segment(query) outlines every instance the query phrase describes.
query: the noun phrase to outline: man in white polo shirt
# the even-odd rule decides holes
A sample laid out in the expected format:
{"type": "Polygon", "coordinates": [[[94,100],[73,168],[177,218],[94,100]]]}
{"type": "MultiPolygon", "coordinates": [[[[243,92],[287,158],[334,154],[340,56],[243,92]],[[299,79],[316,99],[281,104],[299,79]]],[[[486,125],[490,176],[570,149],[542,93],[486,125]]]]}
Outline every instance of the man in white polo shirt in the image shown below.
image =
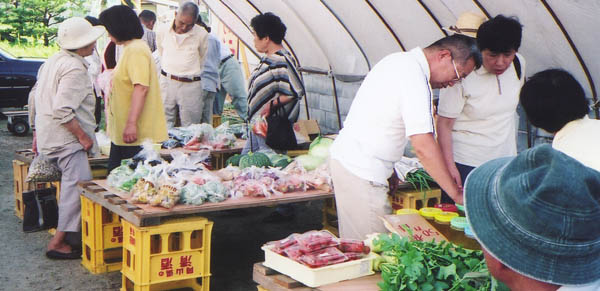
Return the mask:
{"type": "Polygon", "coordinates": [[[379,217],[391,213],[391,206],[388,200],[388,191],[394,191],[397,184],[390,183],[388,188],[388,179],[398,181],[392,166],[403,157],[404,149],[409,139],[425,169],[446,192],[458,203],[462,203],[462,193],[448,172],[439,147],[435,140],[432,99],[432,89],[451,86],[481,65],[481,56],[474,39],[460,35],[453,35],[441,39],[424,49],[418,47],[408,52],[394,53],[382,59],[367,75],[356,95],[342,129],[331,148],[331,173],[334,186],[341,237],[347,238],[364,239],[366,234],[386,231],[379,217]]]}

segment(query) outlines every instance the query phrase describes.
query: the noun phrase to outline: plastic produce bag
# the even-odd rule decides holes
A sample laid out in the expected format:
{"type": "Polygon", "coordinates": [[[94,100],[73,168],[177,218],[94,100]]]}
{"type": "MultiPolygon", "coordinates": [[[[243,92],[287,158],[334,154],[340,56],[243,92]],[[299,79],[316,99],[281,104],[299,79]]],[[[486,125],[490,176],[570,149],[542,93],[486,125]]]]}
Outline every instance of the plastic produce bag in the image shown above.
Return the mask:
{"type": "Polygon", "coordinates": [[[49,182],[60,181],[61,177],[61,172],[57,165],[49,160],[46,156],[40,153],[33,160],[29,168],[29,171],[25,182],[49,182]]]}
{"type": "Polygon", "coordinates": [[[200,205],[207,201],[208,197],[207,193],[203,191],[202,186],[194,183],[187,183],[181,190],[181,201],[186,204],[196,205],[200,205]]]}
{"type": "Polygon", "coordinates": [[[308,266],[312,268],[316,268],[325,266],[339,263],[347,261],[348,257],[338,249],[334,247],[331,247],[323,249],[301,256],[300,261],[308,266]]]}
{"type": "Polygon", "coordinates": [[[326,231],[310,231],[296,237],[298,243],[304,252],[307,253],[313,252],[322,249],[330,247],[337,246],[338,244],[337,238],[330,233],[326,231]]]}
{"type": "Polygon", "coordinates": [[[141,178],[135,184],[131,191],[132,195],[132,203],[148,203],[153,197],[157,195],[157,190],[154,183],[150,182],[143,178],[141,178]]]}
{"type": "Polygon", "coordinates": [[[213,202],[221,202],[227,199],[229,195],[228,194],[228,189],[221,183],[217,181],[208,181],[203,185],[201,186],[202,190],[206,195],[208,197],[208,201],[213,202]]]}
{"type": "Polygon", "coordinates": [[[112,187],[121,189],[129,192],[134,185],[137,181],[137,179],[132,177],[134,172],[126,163],[126,161],[123,162],[125,163],[111,171],[107,178],[108,185],[112,187]]]}

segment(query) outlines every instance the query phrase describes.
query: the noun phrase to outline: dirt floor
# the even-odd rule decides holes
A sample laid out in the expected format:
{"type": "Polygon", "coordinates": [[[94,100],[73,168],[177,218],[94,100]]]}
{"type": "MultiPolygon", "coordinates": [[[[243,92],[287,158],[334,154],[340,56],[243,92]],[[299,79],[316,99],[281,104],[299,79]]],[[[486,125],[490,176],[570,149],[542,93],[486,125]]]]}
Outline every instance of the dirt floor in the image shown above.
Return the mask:
{"type": "MultiPolygon", "coordinates": [[[[0,257],[4,261],[0,265],[0,290],[119,290],[121,285],[121,272],[115,272],[94,276],[81,265],[80,260],[64,261],[51,261],[44,256],[45,249],[51,235],[45,231],[27,234],[22,232],[21,221],[14,214],[13,180],[12,160],[16,149],[30,148],[32,136],[18,137],[12,135],[6,128],[6,120],[0,120],[0,257]]],[[[256,290],[256,285],[252,280],[252,265],[265,259],[260,247],[266,241],[280,239],[294,232],[301,232],[321,228],[321,213],[322,201],[296,204],[296,217],[292,222],[265,224],[260,221],[275,209],[266,207],[214,213],[205,216],[214,222],[211,247],[211,290],[222,291],[256,290]]]]}

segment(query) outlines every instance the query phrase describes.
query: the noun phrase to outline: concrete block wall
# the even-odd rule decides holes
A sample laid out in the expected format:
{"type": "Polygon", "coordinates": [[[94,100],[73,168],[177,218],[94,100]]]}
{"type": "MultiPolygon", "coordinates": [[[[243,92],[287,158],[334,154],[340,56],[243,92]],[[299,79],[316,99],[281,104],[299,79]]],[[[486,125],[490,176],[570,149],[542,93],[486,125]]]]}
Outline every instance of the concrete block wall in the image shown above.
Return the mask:
{"type": "MultiPolygon", "coordinates": [[[[320,128],[323,133],[337,133],[340,128],[336,108],[331,77],[324,75],[310,74],[303,74],[308,103],[310,119],[314,119],[318,121],[320,128]]],[[[361,82],[357,82],[349,83],[336,80],[336,85],[341,121],[343,122],[349,110],[353,99],[357,91],[360,86],[361,82]]],[[[304,100],[301,100],[300,119],[306,119],[306,110],[304,100]]]]}

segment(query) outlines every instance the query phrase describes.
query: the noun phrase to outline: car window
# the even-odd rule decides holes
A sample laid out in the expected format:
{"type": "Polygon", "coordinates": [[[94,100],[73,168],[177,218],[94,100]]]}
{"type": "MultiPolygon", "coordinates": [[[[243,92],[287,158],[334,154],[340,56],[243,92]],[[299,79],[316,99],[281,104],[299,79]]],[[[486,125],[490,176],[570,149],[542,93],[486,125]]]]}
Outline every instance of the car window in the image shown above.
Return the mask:
{"type": "Polygon", "coordinates": [[[0,60],[5,61],[3,60],[10,59],[14,59],[17,58],[5,50],[1,48],[0,49],[0,60]]]}

